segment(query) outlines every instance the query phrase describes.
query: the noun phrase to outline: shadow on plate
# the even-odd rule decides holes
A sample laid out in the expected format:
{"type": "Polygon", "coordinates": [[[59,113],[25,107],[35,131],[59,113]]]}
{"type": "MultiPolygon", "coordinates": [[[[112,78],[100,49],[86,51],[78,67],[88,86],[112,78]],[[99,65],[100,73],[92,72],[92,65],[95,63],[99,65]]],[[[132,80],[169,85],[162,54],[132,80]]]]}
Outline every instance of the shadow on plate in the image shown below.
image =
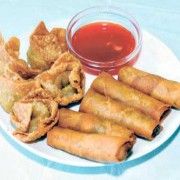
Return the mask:
{"type": "Polygon", "coordinates": [[[158,148],[147,154],[134,160],[128,161],[122,162],[124,163],[112,164],[105,164],[101,166],[97,167],[86,167],[74,166],[66,165],[54,162],[41,157],[29,151],[24,148],[19,144],[16,142],[0,127],[0,132],[7,141],[21,153],[25,156],[39,163],[44,166],[58,170],[60,170],[66,172],[81,174],[101,174],[106,173],[114,176],[118,176],[125,172],[128,169],[138,165],[152,158],[160,153],[164,149],[174,140],[178,133],[180,129],[180,127],[177,128],[177,129],[170,138],[161,145],[158,148]]]}

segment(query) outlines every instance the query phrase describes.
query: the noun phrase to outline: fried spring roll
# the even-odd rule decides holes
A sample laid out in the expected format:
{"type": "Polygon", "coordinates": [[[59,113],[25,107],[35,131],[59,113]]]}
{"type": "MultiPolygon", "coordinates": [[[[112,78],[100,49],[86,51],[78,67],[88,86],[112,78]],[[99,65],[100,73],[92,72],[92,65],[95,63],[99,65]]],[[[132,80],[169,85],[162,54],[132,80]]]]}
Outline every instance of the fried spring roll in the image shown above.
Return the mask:
{"type": "Polygon", "coordinates": [[[118,75],[120,80],[127,84],[128,84],[134,88],[139,90],[157,99],[173,106],[179,109],[180,109],[180,83],[175,81],[165,79],[159,76],[152,74],[136,69],[135,68],[126,66],[126,67],[121,68],[118,75]]]}
{"type": "Polygon", "coordinates": [[[122,139],[118,137],[99,134],[92,134],[84,133],[68,129],[64,129],[59,127],[55,127],[47,133],[47,144],[55,148],[60,149],[72,154],[88,159],[96,161],[105,162],[116,162],[124,160],[126,158],[132,147],[132,143],[126,140],[122,139]]]}
{"type": "Polygon", "coordinates": [[[112,76],[107,73],[103,72],[95,79],[91,86],[94,90],[106,96],[109,96],[114,99],[122,102],[138,109],[144,113],[151,116],[154,119],[159,121],[166,115],[169,110],[170,106],[149,96],[119,81],[115,80],[112,76]]]}
{"type": "Polygon", "coordinates": [[[146,138],[150,140],[152,139],[160,132],[161,128],[158,121],[155,120],[134,108],[123,104],[109,97],[104,96],[98,93],[91,89],[90,89],[85,96],[82,101],[80,107],[80,111],[82,112],[91,113],[104,118],[110,119],[119,124],[122,125],[135,132],[136,135],[146,138]]]}
{"type": "Polygon", "coordinates": [[[64,128],[68,128],[74,130],[83,132],[88,133],[92,133],[105,134],[113,136],[118,136],[119,138],[126,139],[134,143],[135,141],[135,137],[133,132],[124,127],[114,123],[111,121],[101,117],[101,118],[92,114],[85,113],[81,112],[78,112],[71,110],[63,108],[59,110],[59,121],[58,125],[64,128]]]}

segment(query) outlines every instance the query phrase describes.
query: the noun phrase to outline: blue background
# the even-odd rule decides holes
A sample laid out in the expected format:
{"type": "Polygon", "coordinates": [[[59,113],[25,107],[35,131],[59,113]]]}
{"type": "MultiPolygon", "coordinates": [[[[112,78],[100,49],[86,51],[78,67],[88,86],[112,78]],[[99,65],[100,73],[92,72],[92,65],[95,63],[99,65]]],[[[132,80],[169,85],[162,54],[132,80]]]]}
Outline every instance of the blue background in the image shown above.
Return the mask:
{"type": "MultiPolygon", "coordinates": [[[[7,38],[13,35],[21,37],[21,35],[31,31],[37,25],[40,20],[44,20],[46,22],[58,21],[65,19],[69,19],[76,13],[81,10],[90,6],[99,5],[117,5],[129,12],[136,18],[142,28],[145,29],[156,36],[168,46],[174,52],[178,59],[180,59],[180,1],[176,0],[129,0],[109,1],[111,0],[73,0],[51,0],[45,1],[41,0],[37,1],[32,0],[30,1],[10,0],[4,1],[0,0],[0,32],[7,38]]],[[[118,177],[121,177],[122,172],[127,168],[133,167],[136,172],[132,173],[132,178],[139,174],[143,175],[138,177],[149,179],[155,178],[164,179],[180,179],[180,174],[178,170],[180,166],[179,159],[180,153],[180,135],[178,134],[179,130],[177,130],[175,134],[164,144],[157,150],[142,158],[141,159],[120,168],[116,167],[97,170],[88,170],[64,167],[51,164],[51,167],[68,172],[81,173],[109,173],[118,177]],[[150,175],[145,176],[144,172],[150,175]],[[142,172],[138,167],[142,167],[142,172]],[[170,160],[173,159],[173,162],[170,160]]],[[[46,167],[48,163],[46,160],[40,159],[32,154],[25,151],[15,143],[10,140],[0,128],[0,131],[3,135],[13,146],[17,146],[17,150],[46,167]]]]}
{"type": "Polygon", "coordinates": [[[142,27],[158,37],[173,50],[177,57],[180,58],[180,53],[179,49],[180,45],[180,0],[113,0],[58,0],[37,0],[39,1],[31,0],[32,1],[8,0],[4,1],[0,0],[0,29],[3,34],[7,37],[14,35],[19,35],[23,32],[31,31],[34,26],[41,20],[50,22],[56,19],[68,19],[76,13],[81,10],[90,6],[99,5],[109,4],[113,5],[117,5],[121,7],[131,13],[138,21],[142,27]]]}

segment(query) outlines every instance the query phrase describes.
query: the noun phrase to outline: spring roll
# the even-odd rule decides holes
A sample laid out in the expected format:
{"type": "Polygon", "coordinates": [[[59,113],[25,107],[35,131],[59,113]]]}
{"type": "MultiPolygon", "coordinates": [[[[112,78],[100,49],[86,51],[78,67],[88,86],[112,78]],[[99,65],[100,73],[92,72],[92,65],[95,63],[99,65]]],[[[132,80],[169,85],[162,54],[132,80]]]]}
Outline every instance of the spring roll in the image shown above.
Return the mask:
{"type": "Polygon", "coordinates": [[[90,89],[85,96],[82,101],[80,107],[80,111],[82,112],[91,113],[104,118],[110,119],[119,124],[135,132],[135,134],[141,137],[143,137],[150,140],[152,139],[160,132],[161,128],[158,121],[155,120],[134,108],[135,107],[128,106],[111,98],[107,96],[104,96],[98,93],[91,89],[90,89]]]}
{"type": "Polygon", "coordinates": [[[91,86],[94,90],[106,96],[109,96],[114,99],[122,102],[138,109],[144,113],[151,116],[154,119],[160,121],[169,111],[170,106],[147,95],[121,82],[114,79],[110,74],[103,72],[95,79],[91,86]]]}
{"type": "Polygon", "coordinates": [[[55,148],[60,149],[69,153],[88,159],[96,161],[105,162],[116,162],[121,161],[125,159],[129,153],[131,148],[132,148],[132,143],[126,140],[122,139],[118,137],[99,134],[92,134],[84,133],[68,129],[64,129],[59,127],[55,127],[47,133],[47,144],[55,148]]]}
{"type": "Polygon", "coordinates": [[[172,106],[177,108],[180,109],[180,83],[175,81],[169,80],[166,79],[159,76],[142,71],[132,67],[127,66],[120,69],[118,75],[119,79],[125,83],[128,84],[134,88],[139,90],[159,100],[171,105],[172,106]]]}
{"type": "Polygon", "coordinates": [[[92,114],[85,113],[81,112],[78,112],[71,110],[63,108],[59,110],[59,121],[58,125],[64,128],[68,128],[74,130],[83,132],[88,133],[92,133],[105,134],[113,136],[118,136],[123,139],[126,139],[132,142],[135,142],[135,137],[133,132],[124,127],[114,123],[111,121],[101,117],[101,118],[92,114]]]}

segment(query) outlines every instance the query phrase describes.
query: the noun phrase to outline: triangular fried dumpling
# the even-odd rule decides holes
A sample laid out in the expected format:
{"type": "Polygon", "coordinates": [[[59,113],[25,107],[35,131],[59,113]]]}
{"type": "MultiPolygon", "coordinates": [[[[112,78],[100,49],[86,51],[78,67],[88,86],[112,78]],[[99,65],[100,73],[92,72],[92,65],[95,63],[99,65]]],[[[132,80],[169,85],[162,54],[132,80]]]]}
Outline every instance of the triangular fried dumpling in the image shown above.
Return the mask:
{"type": "Polygon", "coordinates": [[[66,32],[64,28],[55,28],[51,31],[49,32],[46,27],[44,23],[45,22],[40,22],[36,29],[35,30],[30,37],[30,46],[27,53],[28,59],[28,61],[32,68],[38,68],[36,69],[46,70],[50,68],[51,66],[63,52],[67,51],[67,47],[65,37],[66,32]]]}
{"type": "Polygon", "coordinates": [[[84,74],[82,70],[82,67],[78,59],[68,52],[64,52],[66,53],[63,53],[49,70],[45,71],[37,76],[36,78],[40,83],[43,88],[48,91],[57,103],[61,105],[67,105],[74,102],[78,101],[83,97],[84,93],[84,74]]]}
{"type": "Polygon", "coordinates": [[[11,75],[7,75],[0,76],[0,104],[6,112],[10,112],[14,103],[19,100],[23,97],[27,95],[30,91],[38,89],[40,86],[39,82],[34,80],[22,80],[17,78],[19,77],[12,75],[12,77],[7,77],[11,75]]]}
{"type": "Polygon", "coordinates": [[[12,110],[14,114],[13,119],[13,123],[17,128],[18,126],[18,129],[24,132],[26,132],[29,126],[29,124],[31,119],[32,109],[33,107],[31,103],[24,103],[19,102],[15,103],[12,110]]]}
{"type": "Polygon", "coordinates": [[[57,123],[58,119],[58,105],[49,95],[49,93],[42,89],[38,89],[38,90],[30,92],[30,93],[18,102],[14,103],[13,110],[11,114],[11,122],[16,126],[16,130],[14,131],[13,135],[19,139],[24,142],[31,142],[36,140],[43,136],[57,123]],[[24,108],[25,113],[21,113],[21,112],[24,108]]]}
{"type": "Polygon", "coordinates": [[[11,37],[8,41],[8,42],[5,43],[5,48],[9,55],[14,58],[17,59],[19,58],[20,51],[19,53],[20,49],[20,40],[19,39],[15,37],[11,37]]]}

